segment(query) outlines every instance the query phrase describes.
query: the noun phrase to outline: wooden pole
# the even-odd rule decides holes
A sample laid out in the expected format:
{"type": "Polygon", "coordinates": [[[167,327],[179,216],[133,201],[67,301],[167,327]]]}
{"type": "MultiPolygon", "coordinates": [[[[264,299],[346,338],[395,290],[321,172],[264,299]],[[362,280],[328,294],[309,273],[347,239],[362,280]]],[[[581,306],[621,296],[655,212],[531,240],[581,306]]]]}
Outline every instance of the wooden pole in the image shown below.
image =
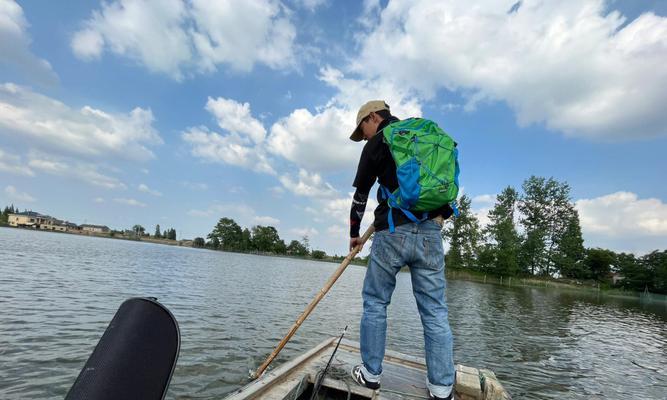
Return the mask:
{"type": "Polygon", "coordinates": [[[296,332],[301,325],[342,274],[352,260],[362,249],[365,243],[375,230],[372,224],[361,238],[361,244],[354,247],[331,276],[316,296],[310,303],[292,326],[287,334],[264,362],[252,375],[253,379],[259,378],[270,364],[277,356],[282,349],[296,332]]]}

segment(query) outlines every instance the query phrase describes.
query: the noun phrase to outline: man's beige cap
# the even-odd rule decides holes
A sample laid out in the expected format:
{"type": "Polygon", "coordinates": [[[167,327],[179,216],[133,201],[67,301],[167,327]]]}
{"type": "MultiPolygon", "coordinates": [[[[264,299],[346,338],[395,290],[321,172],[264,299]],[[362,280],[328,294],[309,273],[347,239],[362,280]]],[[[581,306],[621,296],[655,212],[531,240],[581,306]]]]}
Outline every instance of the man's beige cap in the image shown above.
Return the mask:
{"type": "Polygon", "coordinates": [[[357,142],[363,140],[363,134],[360,128],[361,121],[365,118],[372,112],[376,112],[381,110],[385,110],[389,111],[390,109],[384,100],[372,100],[362,105],[358,112],[356,120],[356,127],[349,139],[357,142]]]}

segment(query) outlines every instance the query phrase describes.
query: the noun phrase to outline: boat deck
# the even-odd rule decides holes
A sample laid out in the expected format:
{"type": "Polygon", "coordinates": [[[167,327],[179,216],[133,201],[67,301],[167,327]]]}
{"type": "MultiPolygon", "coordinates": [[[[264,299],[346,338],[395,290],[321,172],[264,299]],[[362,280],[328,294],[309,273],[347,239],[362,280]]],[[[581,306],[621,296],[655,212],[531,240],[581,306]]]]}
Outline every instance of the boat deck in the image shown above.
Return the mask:
{"type": "MultiPolygon", "coordinates": [[[[424,359],[386,350],[383,366],[382,384],[380,390],[373,390],[357,385],[348,374],[351,368],[360,362],[359,347],[358,343],[343,339],[332,361],[319,393],[326,394],[326,398],[337,399],[346,399],[349,391],[352,399],[391,400],[405,400],[428,399],[428,392],[426,386],[426,369],[424,359]]],[[[299,357],[265,373],[258,379],[230,394],[225,400],[268,399],[266,400],[296,400],[304,398],[308,400],[318,373],[324,369],[336,345],[338,338],[330,338],[299,357]]],[[[506,400],[511,398],[497,380],[492,372],[457,365],[457,377],[455,387],[455,398],[462,400],[506,400]]]]}

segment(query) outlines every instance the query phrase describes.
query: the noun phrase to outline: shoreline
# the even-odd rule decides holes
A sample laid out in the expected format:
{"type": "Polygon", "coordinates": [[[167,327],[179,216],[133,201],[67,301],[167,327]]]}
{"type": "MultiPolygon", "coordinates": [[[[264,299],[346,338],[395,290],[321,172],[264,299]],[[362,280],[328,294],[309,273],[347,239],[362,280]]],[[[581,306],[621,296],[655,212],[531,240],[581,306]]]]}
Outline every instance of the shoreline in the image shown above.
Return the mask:
{"type": "Polygon", "coordinates": [[[518,276],[506,277],[500,277],[482,272],[478,271],[463,269],[446,270],[445,274],[447,279],[468,281],[477,283],[497,285],[508,287],[527,287],[547,289],[554,289],[572,291],[602,295],[608,297],[632,299],[665,302],[667,306],[667,296],[658,293],[629,291],[610,287],[604,284],[600,284],[592,285],[592,282],[588,281],[575,284],[568,280],[551,279],[542,277],[522,277],[518,276]]]}
{"type": "MultiPolygon", "coordinates": [[[[5,228],[22,230],[27,231],[51,233],[64,234],[68,234],[76,236],[80,236],[95,237],[105,239],[125,240],[135,242],[142,242],[156,244],[205,250],[228,253],[254,255],[261,256],[287,258],[312,261],[334,263],[341,263],[346,256],[342,256],[338,258],[331,256],[321,259],[309,257],[262,252],[250,252],[212,249],[207,247],[198,247],[192,246],[193,240],[187,239],[176,240],[164,239],[156,239],[149,237],[138,237],[134,238],[125,236],[112,235],[108,233],[82,232],[48,230],[29,228],[16,227],[8,225],[0,225],[0,228],[5,228]]],[[[355,258],[349,263],[355,265],[366,266],[366,261],[355,258]]]]}
{"type": "MultiPolygon", "coordinates": [[[[510,287],[529,287],[567,290],[601,294],[605,296],[623,298],[642,299],[647,295],[642,292],[631,292],[609,287],[598,283],[594,286],[590,281],[575,284],[570,280],[563,280],[532,276],[526,277],[515,276],[501,277],[474,270],[445,268],[445,275],[447,279],[460,280],[486,284],[492,284],[510,287]]],[[[7,225],[0,225],[0,228],[7,228],[31,231],[63,234],[140,242],[205,250],[217,252],[252,255],[267,257],[276,257],[339,264],[344,260],[345,256],[335,257],[329,256],[323,259],[291,255],[262,252],[251,252],[224,250],[217,250],[205,247],[192,247],[192,240],[184,239],[179,240],[161,239],[154,239],[149,237],[137,238],[90,232],[57,231],[15,227],[7,225]]],[[[654,293],[647,294],[656,301],[667,302],[667,296],[654,293]]],[[[366,267],[368,262],[364,259],[355,258],[349,264],[366,267]]],[[[399,272],[409,272],[409,267],[403,267],[399,272]]]]}

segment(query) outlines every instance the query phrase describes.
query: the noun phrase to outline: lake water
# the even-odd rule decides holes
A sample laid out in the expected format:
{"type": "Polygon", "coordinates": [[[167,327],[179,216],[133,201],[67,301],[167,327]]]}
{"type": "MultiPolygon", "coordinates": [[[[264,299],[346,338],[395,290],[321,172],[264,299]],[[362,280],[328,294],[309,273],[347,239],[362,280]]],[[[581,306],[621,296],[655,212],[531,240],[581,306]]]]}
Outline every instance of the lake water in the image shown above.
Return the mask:
{"type": "MultiPolygon", "coordinates": [[[[172,311],[180,324],[182,343],[178,362],[167,398],[219,398],[248,382],[248,372],[255,369],[267,356],[335,269],[335,264],[219,252],[45,232],[0,228],[0,399],[40,399],[63,398],[121,303],[130,296],[155,296],[172,311]]],[[[452,280],[448,282],[450,321],[455,338],[455,361],[466,365],[493,369],[515,399],[663,399],[667,398],[667,306],[663,303],[641,303],[637,300],[606,298],[594,294],[548,289],[507,287],[452,280]]],[[[361,312],[360,294],[365,268],[351,265],[274,362],[279,364],[349,327],[347,338],[358,341],[358,323],[361,312]]],[[[400,273],[389,313],[387,347],[393,350],[423,357],[423,338],[408,273],[400,273]]]]}

